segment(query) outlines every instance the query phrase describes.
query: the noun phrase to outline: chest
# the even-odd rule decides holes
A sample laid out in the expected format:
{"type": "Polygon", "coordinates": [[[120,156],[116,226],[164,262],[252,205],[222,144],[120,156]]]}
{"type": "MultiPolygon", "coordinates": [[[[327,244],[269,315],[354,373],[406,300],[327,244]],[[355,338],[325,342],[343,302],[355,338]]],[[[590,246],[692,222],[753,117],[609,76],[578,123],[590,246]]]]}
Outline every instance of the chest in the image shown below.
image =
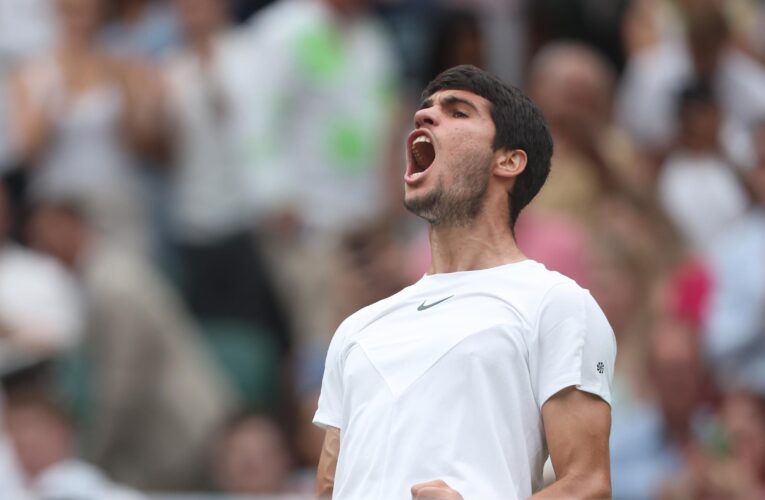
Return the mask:
{"type": "Polygon", "coordinates": [[[477,372],[488,373],[517,371],[528,365],[527,333],[529,329],[526,319],[510,304],[492,296],[476,293],[465,295],[448,295],[414,299],[387,313],[362,329],[347,348],[344,373],[347,387],[368,387],[376,381],[385,385],[396,398],[402,395],[414,384],[436,372],[440,380],[446,376],[469,377],[477,372]]]}

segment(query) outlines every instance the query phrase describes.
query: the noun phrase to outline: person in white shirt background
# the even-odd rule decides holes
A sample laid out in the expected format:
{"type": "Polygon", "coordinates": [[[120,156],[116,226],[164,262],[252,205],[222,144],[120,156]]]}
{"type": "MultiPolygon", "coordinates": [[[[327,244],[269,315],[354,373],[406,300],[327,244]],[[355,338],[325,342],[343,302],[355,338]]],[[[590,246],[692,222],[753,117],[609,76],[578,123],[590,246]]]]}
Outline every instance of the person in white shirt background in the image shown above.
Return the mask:
{"type": "Polygon", "coordinates": [[[553,142],[541,112],[521,91],[472,66],[458,66],[439,75],[424,89],[422,107],[415,115],[415,128],[407,140],[408,163],[405,178],[405,206],[429,223],[432,263],[429,272],[414,285],[349,317],[339,328],[330,345],[315,423],[327,429],[317,476],[316,494],[344,498],[485,499],[514,498],[609,497],[611,492],[608,442],[610,427],[610,394],[616,347],[612,329],[590,294],[571,280],[525,257],[515,242],[512,228],[520,212],[540,190],[549,172],[553,142]],[[548,450],[557,476],[555,482],[542,490],[542,469],[548,450]]]}

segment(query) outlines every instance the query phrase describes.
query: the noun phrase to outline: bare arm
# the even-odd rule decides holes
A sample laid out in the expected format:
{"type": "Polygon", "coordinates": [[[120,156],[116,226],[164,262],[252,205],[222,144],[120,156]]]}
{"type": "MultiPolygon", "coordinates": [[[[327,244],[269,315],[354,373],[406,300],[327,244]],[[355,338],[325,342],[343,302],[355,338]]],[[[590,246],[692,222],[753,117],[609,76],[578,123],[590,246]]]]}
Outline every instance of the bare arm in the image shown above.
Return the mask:
{"type": "Polygon", "coordinates": [[[589,498],[596,499],[609,498],[611,494],[609,449],[609,437],[611,421],[610,407],[605,401],[593,395],[569,387],[559,392],[544,404],[542,412],[546,438],[552,462],[557,478],[555,482],[532,497],[534,499],[557,498],[589,498]]]}
{"type": "Polygon", "coordinates": [[[315,492],[318,497],[329,497],[333,494],[333,489],[336,469],[340,446],[340,429],[333,427],[327,427],[324,440],[321,454],[318,466],[315,492]]]}
{"type": "Polygon", "coordinates": [[[15,149],[21,160],[29,164],[33,164],[46,148],[52,133],[52,128],[44,108],[44,103],[38,101],[38,96],[34,96],[29,88],[24,76],[23,69],[13,75],[9,82],[9,90],[12,103],[11,132],[15,149]]]}
{"type": "Polygon", "coordinates": [[[159,70],[155,67],[136,61],[119,61],[115,63],[118,76],[122,85],[127,104],[123,118],[123,131],[128,144],[136,151],[154,158],[162,160],[167,159],[169,155],[169,121],[164,104],[165,100],[165,91],[159,70]]]}

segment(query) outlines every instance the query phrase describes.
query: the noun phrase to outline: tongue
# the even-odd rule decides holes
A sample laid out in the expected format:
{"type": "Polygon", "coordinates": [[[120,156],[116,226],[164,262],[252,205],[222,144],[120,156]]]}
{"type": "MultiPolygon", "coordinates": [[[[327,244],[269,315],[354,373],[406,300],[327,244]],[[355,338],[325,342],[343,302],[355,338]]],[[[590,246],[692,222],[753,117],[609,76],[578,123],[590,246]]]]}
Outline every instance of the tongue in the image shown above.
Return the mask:
{"type": "Polygon", "coordinates": [[[413,154],[418,171],[424,171],[432,164],[435,158],[435,151],[432,144],[425,142],[419,142],[413,146],[413,154]]]}

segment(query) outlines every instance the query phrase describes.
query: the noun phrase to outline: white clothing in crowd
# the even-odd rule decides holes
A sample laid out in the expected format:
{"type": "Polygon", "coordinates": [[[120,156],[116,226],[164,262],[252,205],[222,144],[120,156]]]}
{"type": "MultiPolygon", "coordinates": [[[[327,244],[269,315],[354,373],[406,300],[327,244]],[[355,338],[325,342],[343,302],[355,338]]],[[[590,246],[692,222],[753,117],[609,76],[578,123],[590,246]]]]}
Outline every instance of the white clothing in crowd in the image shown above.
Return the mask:
{"type": "Polygon", "coordinates": [[[765,211],[758,207],[727,226],[713,243],[706,255],[711,269],[714,283],[704,339],[705,347],[714,374],[723,389],[730,390],[745,387],[765,395],[765,293],[765,211]]]}
{"type": "MultiPolygon", "coordinates": [[[[678,97],[684,86],[692,82],[694,71],[686,44],[680,41],[666,41],[656,46],[638,53],[629,60],[623,75],[616,103],[617,117],[621,125],[629,131],[638,144],[650,150],[660,149],[670,145],[675,137],[678,97]]],[[[724,50],[716,75],[714,83],[726,121],[726,128],[729,132],[723,136],[725,150],[740,151],[740,136],[746,132],[748,126],[765,116],[765,69],[751,57],[735,49],[724,50]]]]}
{"type": "Polygon", "coordinates": [[[34,480],[30,488],[36,499],[43,500],[75,499],[82,500],[148,500],[148,497],[136,491],[114,483],[108,479],[104,473],[94,466],[82,461],[74,459],[69,459],[51,466],[40,473],[34,480]]]}
{"type": "Polygon", "coordinates": [[[31,193],[33,198],[54,198],[61,197],[80,200],[92,223],[107,235],[132,248],[143,250],[147,248],[146,216],[142,201],[142,189],[135,168],[135,160],[125,144],[122,129],[122,118],[126,104],[123,91],[117,82],[105,82],[73,96],[67,91],[59,63],[52,57],[46,57],[29,65],[22,78],[33,99],[43,104],[53,129],[49,142],[31,173],[31,193]]]}
{"type": "Polygon", "coordinates": [[[172,125],[174,150],[172,214],[176,236],[187,242],[202,242],[234,234],[252,225],[253,213],[248,196],[241,156],[238,153],[236,125],[239,113],[249,111],[243,108],[241,78],[242,67],[255,64],[243,49],[236,34],[230,33],[216,38],[209,64],[205,64],[196,53],[186,50],[169,57],[165,65],[164,75],[168,90],[167,95],[168,111],[172,125]]]}
{"type": "Polygon", "coordinates": [[[657,191],[660,204],[691,246],[697,249],[705,249],[714,238],[733,222],[747,212],[748,198],[741,185],[734,168],[718,156],[709,154],[693,155],[687,152],[679,151],[670,156],[662,167],[658,180],[657,191]]]}
{"type": "Polygon", "coordinates": [[[363,14],[342,20],[323,0],[282,0],[263,10],[247,28],[251,54],[259,54],[249,62],[253,82],[246,105],[251,111],[251,121],[245,124],[247,137],[244,145],[255,198],[266,212],[287,208],[293,210],[307,227],[324,232],[340,232],[350,225],[373,219],[380,214],[386,199],[383,179],[396,105],[398,71],[388,37],[377,20],[363,14]]]}
{"type": "Polygon", "coordinates": [[[83,313],[79,297],[79,290],[72,276],[51,258],[11,243],[5,243],[0,248],[0,317],[4,325],[17,334],[23,335],[26,342],[46,346],[52,349],[66,349],[74,346],[82,338],[83,328],[83,313]]]}

